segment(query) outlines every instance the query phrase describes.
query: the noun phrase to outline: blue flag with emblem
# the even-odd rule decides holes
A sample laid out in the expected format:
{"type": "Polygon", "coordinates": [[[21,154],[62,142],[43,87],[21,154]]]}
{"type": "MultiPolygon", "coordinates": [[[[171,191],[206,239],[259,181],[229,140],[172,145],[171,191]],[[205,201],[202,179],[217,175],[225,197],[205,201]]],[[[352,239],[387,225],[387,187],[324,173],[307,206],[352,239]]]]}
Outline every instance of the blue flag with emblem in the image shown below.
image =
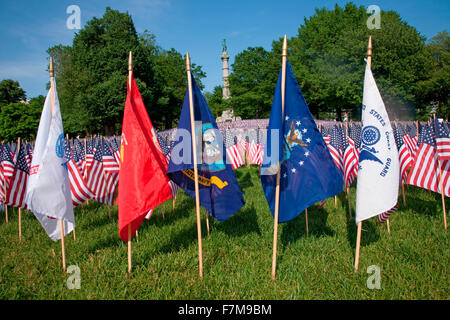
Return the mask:
{"type": "Polygon", "coordinates": [[[282,72],[280,71],[274,96],[267,134],[267,140],[263,163],[261,170],[261,183],[272,214],[275,212],[275,196],[277,172],[281,162],[280,182],[279,222],[286,222],[292,220],[304,210],[315,203],[342,192],[343,184],[343,176],[333,160],[311,114],[293,73],[290,63],[287,60],[286,69],[285,102],[284,115],[282,114],[281,87],[282,72]]]}
{"type": "MultiPolygon", "coordinates": [[[[222,136],[211,112],[193,77],[191,77],[194,109],[197,162],[199,181],[199,191],[200,203],[217,221],[224,221],[241,208],[244,204],[244,199],[231,166],[226,160],[226,153],[222,136]]],[[[190,196],[195,199],[195,189],[192,145],[189,96],[187,90],[182,108],[180,118],[168,167],[168,176],[190,196]]]]}

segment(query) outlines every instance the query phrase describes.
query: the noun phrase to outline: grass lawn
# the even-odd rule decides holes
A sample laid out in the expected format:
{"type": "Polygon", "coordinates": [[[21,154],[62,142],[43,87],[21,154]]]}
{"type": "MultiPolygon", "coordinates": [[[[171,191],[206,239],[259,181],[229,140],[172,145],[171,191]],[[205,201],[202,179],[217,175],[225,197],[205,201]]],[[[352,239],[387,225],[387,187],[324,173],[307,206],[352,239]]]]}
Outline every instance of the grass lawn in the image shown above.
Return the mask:
{"type": "MultiPolygon", "coordinates": [[[[293,221],[279,225],[277,276],[275,281],[271,280],[273,220],[262,190],[257,167],[236,169],[238,181],[245,195],[246,205],[225,222],[220,223],[209,217],[211,236],[206,235],[205,209],[202,209],[202,231],[204,278],[199,281],[195,201],[179,189],[174,213],[171,200],[165,203],[165,219],[162,215],[162,207],[157,208],[149,221],[145,220],[139,229],[138,241],[133,240],[133,272],[127,275],[127,244],[118,237],[118,206],[112,206],[109,218],[107,207],[91,201],[87,204],[75,209],[76,227],[76,241],[71,234],[65,237],[66,266],[75,265],[80,268],[81,288],[69,290],[66,283],[70,275],[62,272],[60,242],[52,242],[31,212],[22,212],[22,242],[18,237],[18,216],[16,208],[8,208],[9,223],[5,224],[4,213],[0,217],[0,299],[449,299],[450,278],[447,271],[449,264],[449,240],[444,230],[441,195],[411,186],[405,186],[407,206],[403,206],[400,193],[399,209],[390,219],[390,235],[385,224],[379,224],[376,218],[363,222],[359,271],[354,273],[354,260],[357,230],[354,218],[349,219],[347,203],[344,193],[338,195],[337,209],[330,198],[322,209],[316,204],[308,209],[309,235],[306,234],[304,211],[293,221]],[[370,265],[379,266],[381,273],[381,289],[370,289],[365,285],[370,274],[366,271],[370,265]]],[[[352,204],[354,208],[356,182],[351,189],[352,204]]]]}

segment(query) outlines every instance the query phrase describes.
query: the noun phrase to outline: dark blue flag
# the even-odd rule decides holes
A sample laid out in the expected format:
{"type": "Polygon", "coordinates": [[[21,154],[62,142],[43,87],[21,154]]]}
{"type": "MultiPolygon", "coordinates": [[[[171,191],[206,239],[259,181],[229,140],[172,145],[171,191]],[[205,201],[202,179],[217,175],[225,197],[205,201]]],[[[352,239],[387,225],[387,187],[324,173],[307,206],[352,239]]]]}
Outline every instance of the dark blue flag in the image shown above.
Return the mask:
{"type": "MultiPolygon", "coordinates": [[[[241,208],[245,203],[231,165],[226,162],[226,153],[222,137],[212,114],[193,77],[192,78],[192,88],[194,111],[197,158],[199,181],[199,190],[200,204],[215,218],[219,221],[224,221],[241,208]]],[[[175,143],[171,151],[171,156],[168,168],[168,176],[188,194],[195,199],[195,190],[192,149],[191,126],[190,116],[189,95],[187,90],[185,97],[175,138],[175,143]]]]}
{"type": "Polygon", "coordinates": [[[261,170],[261,181],[272,215],[275,211],[275,196],[277,169],[281,161],[280,187],[279,222],[286,222],[294,218],[308,207],[317,202],[338,194],[342,191],[343,179],[342,174],[333,161],[321,134],[318,129],[295,78],[290,64],[287,61],[286,70],[285,101],[284,115],[282,119],[281,92],[281,70],[279,75],[274,97],[268,128],[266,148],[264,152],[264,158],[261,170]]]}

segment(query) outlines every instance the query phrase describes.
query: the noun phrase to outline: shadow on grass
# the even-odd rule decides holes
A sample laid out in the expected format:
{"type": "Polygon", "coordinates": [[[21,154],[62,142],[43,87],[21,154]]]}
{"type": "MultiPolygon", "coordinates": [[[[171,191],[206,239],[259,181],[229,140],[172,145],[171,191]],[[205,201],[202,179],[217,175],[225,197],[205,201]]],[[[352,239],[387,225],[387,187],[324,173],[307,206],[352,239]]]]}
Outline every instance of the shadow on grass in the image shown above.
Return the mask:
{"type": "MultiPolygon", "coordinates": [[[[158,249],[156,249],[156,252],[163,253],[171,253],[180,251],[186,248],[193,242],[197,242],[197,227],[195,222],[190,224],[184,228],[180,231],[176,232],[176,234],[170,236],[168,243],[164,244],[158,249]]],[[[202,230],[206,229],[202,220],[202,230]]],[[[204,236],[202,233],[202,237],[204,236]]]]}
{"type": "MultiPolygon", "coordinates": [[[[362,224],[361,240],[360,245],[362,247],[367,246],[378,241],[379,241],[380,237],[378,228],[377,228],[376,224],[379,223],[376,217],[363,221],[362,224]]],[[[347,228],[347,239],[352,249],[356,249],[357,225],[355,222],[355,214],[354,209],[351,218],[348,215],[348,207],[346,212],[347,228]]]]}
{"type": "Polygon", "coordinates": [[[175,209],[176,210],[172,211],[172,199],[167,200],[167,201],[156,208],[153,213],[151,217],[148,221],[144,220],[144,221],[139,229],[145,230],[146,229],[153,225],[160,226],[172,224],[178,220],[187,217],[191,214],[195,214],[195,200],[190,197],[186,195],[187,196],[182,198],[178,196],[178,198],[175,202],[175,209]],[[163,215],[163,205],[164,207],[164,218],[163,215]]]}
{"type": "Polygon", "coordinates": [[[306,219],[305,210],[301,213],[294,219],[288,222],[282,224],[282,229],[280,239],[281,243],[285,246],[295,242],[302,237],[312,237],[332,236],[334,235],[334,231],[327,227],[327,221],[329,213],[323,208],[319,208],[316,204],[308,208],[308,227],[309,233],[307,236],[306,227],[306,219]]]}
{"type": "Polygon", "coordinates": [[[96,240],[93,244],[89,244],[87,249],[87,253],[95,253],[98,251],[96,250],[101,250],[114,247],[119,248],[121,245],[123,241],[116,235],[118,234],[111,234],[107,236],[107,237],[96,240]]]}
{"type": "MultiPolygon", "coordinates": [[[[442,214],[442,198],[441,194],[437,193],[411,185],[405,185],[405,194],[406,206],[403,205],[403,201],[402,196],[400,191],[399,194],[399,208],[409,210],[414,214],[430,216],[433,216],[437,214],[442,214]]],[[[446,202],[446,208],[447,206],[447,200],[446,202]]]]}
{"type": "Polygon", "coordinates": [[[244,236],[250,233],[255,233],[261,236],[261,231],[258,224],[257,212],[253,204],[252,205],[240,210],[227,220],[221,223],[217,224],[216,229],[234,237],[239,237],[244,236]]]}
{"type": "Polygon", "coordinates": [[[249,170],[244,173],[241,171],[235,171],[236,177],[241,190],[244,190],[250,187],[253,187],[254,185],[252,181],[252,178],[249,170]]]}

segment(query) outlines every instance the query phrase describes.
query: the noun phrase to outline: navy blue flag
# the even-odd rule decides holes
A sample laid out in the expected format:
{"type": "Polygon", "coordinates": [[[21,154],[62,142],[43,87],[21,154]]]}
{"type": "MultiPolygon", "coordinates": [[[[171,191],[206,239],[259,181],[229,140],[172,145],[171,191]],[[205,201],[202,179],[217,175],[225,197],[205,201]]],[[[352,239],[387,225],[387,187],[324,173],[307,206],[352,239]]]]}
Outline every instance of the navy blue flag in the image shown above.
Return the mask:
{"type": "Polygon", "coordinates": [[[261,170],[261,181],[272,215],[275,211],[275,193],[277,170],[281,161],[280,187],[279,222],[286,222],[293,219],[312,204],[338,194],[342,192],[343,178],[342,174],[333,161],[323,138],[317,127],[295,78],[290,64],[287,61],[286,70],[285,103],[284,115],[282,119],[281,96],[281,70],[279,76],[272,106],[267,135],[267,140],[263,163],[261,170]]]}
{"type": "MultiPolygon", "coordinates": [[[[244,199],[231,166],[226,160],[226,153],[222,137],[212,114],[193,77],[192,78],[192,88],[194,112],[197,158],[199,181],[199,191],[200,203],[217,221],[223,221],[227,219],[244,205],[244,199]]],[[[167,173],[171,179],[193,198],[195,198],[194,168],[193,163],[190,112],[188,89],[182,108],[174,145],[171,149],[171,155],[167,173]]]]}

